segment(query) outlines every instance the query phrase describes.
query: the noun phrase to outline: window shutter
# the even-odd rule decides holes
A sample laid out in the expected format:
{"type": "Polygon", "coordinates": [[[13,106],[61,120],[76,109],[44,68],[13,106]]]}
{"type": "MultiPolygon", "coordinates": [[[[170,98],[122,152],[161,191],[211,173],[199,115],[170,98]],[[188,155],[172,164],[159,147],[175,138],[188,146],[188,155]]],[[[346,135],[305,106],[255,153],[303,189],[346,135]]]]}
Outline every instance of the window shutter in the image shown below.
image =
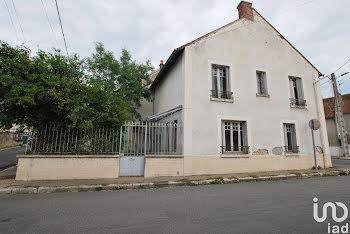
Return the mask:
{"type": "Polygon", "coordinates": [[[224,68],[226,69],[226,90],[224,91],[228,92],[232,91],[230,89],[230,79],[229,68],[228,67],[224,68]]]}
{"type": "Polygon", "coordinates": [[[294,92],[293,79],[289,79],[290,93],[290,97],[291,99],[295,99],[296,98],[294,94],[294,92]]]}
{"type": "Polygon", "coordinates": [[[243,132],[243,146],[248,146],[247,131],[247,122],[245,122],[241,123],[243,124],[242,128],[243,132]]]}
{"type": "Polygon", "coordinates": [[[295,80],[297,81],[296,82],[298,94],[298,99],[300,100],[304,100],[304,96],[302,84],[302,80],[303,79],[299,78],[295,80]]]}
{"type": "Polygon", "coordinates": [[[217,69],[213,67],[212,70],[212,89],[213,91],[217,91],[217,69]]]}
{"type": "Polygon", "coordinates": [[[292,127],[292,145],[294,150],[294,147],[298,146],[297,145],[296,133],[295,124],[293,124],[292,127]]]}

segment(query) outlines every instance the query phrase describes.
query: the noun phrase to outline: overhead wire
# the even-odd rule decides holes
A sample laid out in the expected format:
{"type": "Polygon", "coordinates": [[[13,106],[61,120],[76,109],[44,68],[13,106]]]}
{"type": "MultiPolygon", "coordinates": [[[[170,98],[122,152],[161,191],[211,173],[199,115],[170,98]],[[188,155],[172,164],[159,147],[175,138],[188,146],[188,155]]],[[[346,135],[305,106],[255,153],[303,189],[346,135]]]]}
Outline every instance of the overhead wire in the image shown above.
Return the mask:
{"type": "Polygon", "coordinates": [[[41,0],[41,3],[45,13],[46,18],[51,29],[51,31],[53,35],[54,39],[56,43],[56,46],[59,47],[58,42],[53,29],[51,22],[47,13],[46,7],[45,6],[43,0],[41,0]]]}
{"type": "Polygon", "coordinates": [[[57,12],[58,14],[60,24],[63,37],[66,51],[67,53],[68,58],[69,56],[69,54],[67,46],[64,32],[62,23],[59,9],[58,5],[57,0],[55,0],[57,12]]]}
{"type": "Polygon", "coordinates": [[[345,63],[333,72],[334,73],[338,71],[345,66],[346,66],[346,64],[350,62],[350,57],[345,63]]]}
{"type": "Polygon", "coordinates": [[[15,13],[16,16],[20,27],[24,42],[26,42],[26,40],[23,30],[21,22],[19,17],[18,14],[14,1],[15,0],[11,0],[12,2],[12,3],[15,13]]]}
{"type": "Polygon", "coordinates": [[[6,0],[3,0],[6,6],[9,16],[13,29],[14,29],[17,40],[18,42],[19,40],[19,39],[16,28],[13,21],[9,8],[7,3],[6,0]]]}

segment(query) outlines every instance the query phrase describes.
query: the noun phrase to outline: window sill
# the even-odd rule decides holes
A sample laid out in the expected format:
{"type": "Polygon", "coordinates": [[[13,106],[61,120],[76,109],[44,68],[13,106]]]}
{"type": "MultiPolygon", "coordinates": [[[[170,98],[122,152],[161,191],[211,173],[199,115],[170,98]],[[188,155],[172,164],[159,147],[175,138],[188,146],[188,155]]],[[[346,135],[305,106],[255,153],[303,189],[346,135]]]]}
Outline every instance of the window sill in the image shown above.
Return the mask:
{"type": "Polygon", "coordinates": [[[233,103],[234,102],[233,98],[231,99],[216,98],[210,97],[210,101],[223,102],[229,103],[233,103]]]}
{"type": "Polygon", "coordinates": [[[260,94],[256,93],[256,97],[264,97],[268,98],[271,96],[268,94],[260,94]]]}
{"type": "Polygon", "coordinates": [[[230,154],[226,153],[228,154],[222,154],[221,157],[224,158],[248,158],[251,156],[247,154],[230,154]]]}
{"type": "Polygon", "coordinates": [[[287,152],[285,152],[284,155],[288,157],[299,157],[300,156],[299,153],[287,152]]]}
{"type": "Polygon", "coordinates": [[[305,106],[303,106],[291,104],[290,107],[296,109],[307,109],[307,107],[305,106]]]}

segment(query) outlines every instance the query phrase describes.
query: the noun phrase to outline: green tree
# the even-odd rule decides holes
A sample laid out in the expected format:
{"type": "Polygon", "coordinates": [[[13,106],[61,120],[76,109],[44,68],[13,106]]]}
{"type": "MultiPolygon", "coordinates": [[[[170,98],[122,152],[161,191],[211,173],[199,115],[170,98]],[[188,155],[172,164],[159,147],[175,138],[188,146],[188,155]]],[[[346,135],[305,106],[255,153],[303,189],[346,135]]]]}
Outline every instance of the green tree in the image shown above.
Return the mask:
{"type": "Polygon", "coordinates": [[[132,120],[139,117],[136,109],[140,104],[141,98],[148,98],[150,94],[147,87],[148,77],[148,72],[152,69],[148,62],[144,64],[137,64],[126,50],[122,50],[122,55],[119,62],[115,59],[112,53],[105,50],[102,44],[96,44],[96,53],[85,62],[75,55],[69,57],[63,56],[57,49],[52,53],[41,51],[31,58],[31,51],[23,46],[11,47],[6,43],[0,41],[0,127],[9,128],[14,123],[28,125],[37,128],[48,122],[56,122],[62,125],[74,128],[76,127],[87,129],[97,126],[119,126],[127,120],[132,120]],[[144,80],[146,85],[141,85],[144,80]]]}
{"type": "Polygon", "coordinates": [[[31,58],[29,49],[23,46],[14,48],[1,41],[0,49],[0,125],[6,127],[10,127],[12,123],[21,124],[25,124],[29,126],[38,126],[49,121],[59,120],[63,123],[68,123],[67,110],[72,103],[65,93],[75,94],[75,90],[80,90],[80,81],[83,74],[81,69],[82,64],[76,56],[69,58],[60,55],[59,50],[52,53],[46,53],[40,50],[35,57],[31,58]]]}
{"type": "Polygon", "coordinates": [[[151,94],[149,87],[150,82],[149,77],[149,73],[154,70],[149,60],[144,63],[138,63],[131,58],[131,54],[125,49],[123,49],[119,60],[115,58],[112,52],[106,50],[102,43],[95,43],[95,53],[93,53],[91,57],[86,60],[87,68],[90,73],[89,80],[93,82],[98,83],[108,92],[112,92],[119,97],[121,97],[125,102],[129,111],[129,119],[140,119],[140,116],[136,109],[140,107],[142,99],[150,100],[151,94]]]}

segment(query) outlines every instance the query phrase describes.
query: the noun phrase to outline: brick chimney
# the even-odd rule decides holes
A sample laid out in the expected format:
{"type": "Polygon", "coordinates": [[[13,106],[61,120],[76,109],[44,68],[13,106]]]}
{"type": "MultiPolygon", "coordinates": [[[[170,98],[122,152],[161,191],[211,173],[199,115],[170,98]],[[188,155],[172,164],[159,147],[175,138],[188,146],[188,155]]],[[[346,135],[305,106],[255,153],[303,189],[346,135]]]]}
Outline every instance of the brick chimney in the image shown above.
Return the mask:
{"type": "Polygon", "coordinates": [[[160,70],[164,64],[163,65],[163,60],[161,60],[159,66],[160,70]]]}
{"type": "Polygon", "coordinates": [[[244,1],[241,1],[237,7],[239,15],[239,19],[244,18],[245,18],[249,20],[254,21],[254,19],[252,7],[252,3],[244,1]]]}

